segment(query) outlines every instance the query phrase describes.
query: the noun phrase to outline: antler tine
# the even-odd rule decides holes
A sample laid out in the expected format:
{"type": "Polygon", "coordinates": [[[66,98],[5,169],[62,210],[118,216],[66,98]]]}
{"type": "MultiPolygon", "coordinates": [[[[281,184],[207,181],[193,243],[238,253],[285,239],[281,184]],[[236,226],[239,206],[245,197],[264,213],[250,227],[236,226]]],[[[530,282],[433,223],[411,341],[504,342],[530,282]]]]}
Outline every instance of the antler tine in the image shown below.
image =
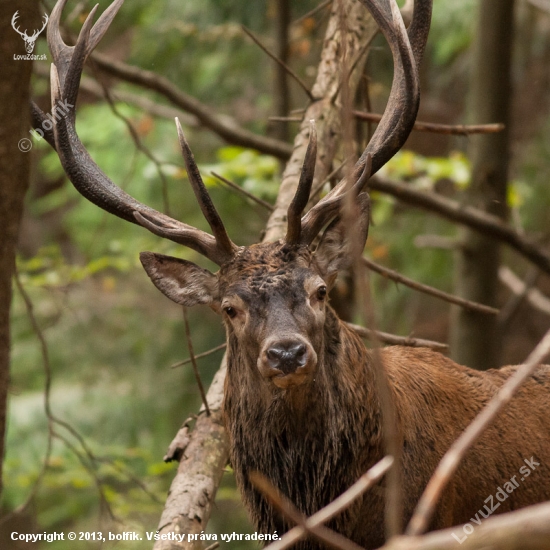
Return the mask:
{"type": "Polygon", "coordinates": [[[222,221],[205,186],[196,163],[192,152],[184,135],[179,119],[176,117],[175,119],[181,151],[185,162],[189,180],[202,212],[205,218],[209,224],[220,249],[224,251],[230,256],[234,255],[237,249],[236,245],[231,241],[226,231],[222,221]]]}
{"type": "Polygon", "coordinates": [[[415,0],[411,24],[407,30],[411,46],[415,59],[418,69],[422,60],[429,32],[432,13],[432,0],[415,0]]]}
{"type": "Polygon", "coordinates": [[[314,175],[317,152],[317,136],[314,120],[310,120],[310,133],[309,140],[296,193],[288,209],[287,213],[288,227],[285,242],[289,244],[296,244],[300,242],[301,230],[301,215],[308,202],[311,190],[314,175]]]}
{"type": "Polygon", "coordinates": [[[123,1],[116,0],[98,21],[101,25],[92,27],[94,8],[84,24],[75,47],[65,46],[59,32],[60,13],[67,0],[59,0],[52,12],[48,34],[48,40],[55,63],[51,67],[52,96],[53,108],[63,107],[69,110],[66,116],[55,116],[53,134],[56,149],[65,172],[77,190],[86,198],[101,208],[129,222],[143,226],[155,234],[193,249],[221,266],[234,252],[235,246],[229,251],[228,246],[221,246],[214,236],[171,218],[141,203],[116,186],[100,169],[87,152],[76,133],[74,105],[84,61],[102,36],[123,1]]]}
{"type": "Polygon", "coordinates": [[[353,200],[359,195],[372,175],[372,158],[370,154],[367,156],[363,170],[356,182],[345,194],[336,196],[326,196],[323,200],[318,202],[302,219],[301,242],[308,245],[313,241],[316,236],[327,223],[341,212],[341,208],[349,194],[353,200]]]}
{"type": "MultiPolygon", "coordinates": [[[[367,179],[363,177],[367,161],[371,163],[370,176],[375,173],[402,147],[411,131],[418,111],[420,92],[418,68],[426,43],[431,13],[432,0],[416,0],[411,27],[411,43],[395,0],[361,0],[365,5],[379,26],[390,46],[394,60],[394,75],[389,100],[383,116],[372,138],[355,166],[352,176],[352,181],[363,181],[365,186],[367,179]]],[[[310,243],[318,232],[335,214],[336,204],[341,204],[341,200],[349,186],[349,182],[345,178],[302,218],[302,242],[310,243]]]]}
{"type": "MultiPolygon", "coordinates": [[[[395,0],[389,0],[389,7],[385,1],[383,9],[373,0],[360,0],[367,6],[386,38],[391,48],[395,67],[393,81],[389,99],[383,117],[372,138],[358,162],[357,166],[363,165],[367,154],[372,154],[372,174],[376,173],[404,144],[414,124],[419,106],[420,92],[417,63],[398,7],[395,0]]],[[[419,34],[415,31],[415,41],[419,39],[419,34]]],[[[421,45],[416,43],[417,48],[421,45]]]]}
{"type": "Polygon", "coordinates": [[[93,18],[98,8],[98,4],[91,10],[83,25],[78,38],[76,46],[69,46],[65,44],[61,36],[60,29],[61,14],[68,0],[59,0],[54,7],[50,16],[50,24],[47,31],[47,38],[52,56],[57,67],[62,88],[63,90],[66,84],[65,81],[67,74],[72,72],[70,68],[70,62],[75,62],[74,51],[81,45],[82,50],[80,56],[79,62],[83,65],[86,59],[95,48],[104,35],[125,0],[115,0],[103,13],[93,26],[93,18]]]}

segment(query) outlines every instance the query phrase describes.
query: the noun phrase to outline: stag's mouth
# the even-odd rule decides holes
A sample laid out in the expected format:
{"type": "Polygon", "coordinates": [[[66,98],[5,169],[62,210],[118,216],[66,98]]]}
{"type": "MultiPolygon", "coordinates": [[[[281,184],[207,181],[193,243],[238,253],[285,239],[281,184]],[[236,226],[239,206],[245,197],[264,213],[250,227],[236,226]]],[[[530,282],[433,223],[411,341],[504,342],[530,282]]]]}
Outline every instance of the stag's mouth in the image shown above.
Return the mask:
{"type": "Polygon", "coordinates": [[[306,367],[301,367],[293,373],[287,374],[281,372],[270,377],[273,384],[279,388],[283,389],[287,389],[293,387],[299,386],[306,382],[307,380],[311,378],[311,369],[306,369],[306,367]],[[299,372],[303,370],[305,372],[299,372]]]}

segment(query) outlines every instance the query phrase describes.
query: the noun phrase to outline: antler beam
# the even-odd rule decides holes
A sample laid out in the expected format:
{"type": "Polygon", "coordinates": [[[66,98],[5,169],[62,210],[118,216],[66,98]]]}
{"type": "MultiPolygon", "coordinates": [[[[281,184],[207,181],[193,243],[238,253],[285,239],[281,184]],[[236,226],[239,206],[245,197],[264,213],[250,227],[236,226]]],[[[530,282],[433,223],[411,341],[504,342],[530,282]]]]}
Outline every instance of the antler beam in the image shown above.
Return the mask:
{"type": "MultiPolygon", "coordinates": [[[[54,63],[51,70],[52,106],[54,111],[60,103],[70,106],[69,113],[55,122],[53,140],[64,169],[76,189],[89,200],[101,208],[127,221],[141,225],[153,233],[193,249],[219,265],[226,262],[238,249],[230,240],[209,196],[178,124],[178,131],[192,187],[203,212],[213,231],[214,236],[174,219],[143,204],[126,193],[112,182],[101,170],[87,152],[76,133],[74,104],[76,103],[81,75],[85,61],[104,35],[124,0],[115,0],[93,26],[93,19],[98,7],[92,9],[82,28],[75,46],[68,46],[62,40],[59,29],[61,14],[67,0],[59,0],[52,12],[47,36],[54,63]]],[[[33,106],[39,118],[45,116],[37,107],[33,106]]]]}
{"type": "Polygon", "coordinates": [[[340,209],[343,198],[348,190],[357,194],[364,188],[370,176],[376,173],[404,144],[414,125],[419,106],[420,90],[418,72],[419,66],[426,44],[431,18],[432,0],[416,0],[411,25],[407,34],[396,0],[360,0],[370,12],[389,43],[394,60],[394,75],[389,100],[383,116],[372,138],[355,166],[352,176],[353,182],[348,182],[345,178],[302,218],[301,228],[302,242],[310,244],[321,228],[329,222],[340,209]],[[370,164],[367,177],[366,166],[370,164]]]}

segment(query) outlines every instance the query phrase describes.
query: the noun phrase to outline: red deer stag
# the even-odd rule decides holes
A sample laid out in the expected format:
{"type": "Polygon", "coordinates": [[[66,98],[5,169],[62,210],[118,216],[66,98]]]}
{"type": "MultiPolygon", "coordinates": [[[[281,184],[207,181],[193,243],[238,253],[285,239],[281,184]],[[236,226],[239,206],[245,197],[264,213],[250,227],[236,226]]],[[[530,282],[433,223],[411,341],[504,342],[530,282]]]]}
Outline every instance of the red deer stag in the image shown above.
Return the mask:
{"type": "MultiPolygon", "coordinates": [[[[109,180],[89,156],[75,132],[75,110],[55,121],[55,128],[44,136],[56,149],[64,169],[74,186],[88,199],[110,213],[199,252],[221,268],[214,274],[188,261],[147,252],[141,255],[143,266],[155,285],[170,299],[185,306],[207,304],[223,317],[228,343],[224,408],[231,447],[231,460],[246,507],[260,532],[284,532],[288,526],[249,482],[248,472],[260,471],[307,516],[314,513],[344,491],[384,455],[380,403],[375,388],[373,357],[358,335],[339,320],[326,298],[339,270],[350,263],[350,243],[367,240],[370,200],[363,190],[370,175],[383,166],[404,143],[415,120],[419,100],[418,65],[425,46],[431,12],[431,0],[417,0],[411,24],[406,31],[394,0],[363,0],[391,45],[395,67],[394,82],[384,117],[356,167],[350,185],[343,181],[302,217],[310,192],[316,153],[316,140],[313,129],[298,188],[288,211],[288,232],[282,241],[239,247],[230,240],[207,192],[179,124],[177,130],[190,181],[213,235],[179,222],[136,201],[109,180]],[[350,235],[339,215],[343,200],[349,193],[354,200],[358,222],[350,235]],[[328,225],[316,249],[311,242],[328,225]]],[[[403,520],[408,520],[433,471],[447,449],[516,368],[475,372],[427,349],[388,347],[379,352],[390,383],[396,412],[397,432],[403,449],[402,468],[404,503],[403,520]]],[[[541,367],[467,455],[441,499],[430,529],[466,523],[479,509],[487,511],[489,500],[500,485],[518,476],[525,459],[540,462],[532,476],[499,503],[498,513],[550,499],[550,367],[541,367]]],[[[75,105],[84,62],[102,37],[123,1],[116,0],[92,26],[95,9],[91,12],[74,47],[65,45],[58,29],[65,0],[60,0],[53,10],[47,36],[54,62],[52,66],[52,104],[75,105]]],[[[374,489],[329,523],[331,527],[364,547],[375,548],[384,543],[383,492],[374,489]]],[[[33,105],[34,120],[38,125],[46,116],[33,105]]],[[[302,549],[320,548],[311,540],[299,544],[302,549]]]]}

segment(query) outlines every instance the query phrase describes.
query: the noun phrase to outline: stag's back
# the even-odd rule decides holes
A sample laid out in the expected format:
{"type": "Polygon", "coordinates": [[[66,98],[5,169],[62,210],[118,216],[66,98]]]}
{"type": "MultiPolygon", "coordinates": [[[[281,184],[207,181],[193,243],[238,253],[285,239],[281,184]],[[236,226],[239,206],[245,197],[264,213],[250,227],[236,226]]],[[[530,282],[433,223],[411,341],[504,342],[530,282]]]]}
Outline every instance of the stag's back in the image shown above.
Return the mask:
{"type": "MultiPolygon", "coordinates": [[[[436,528],[467,523],[480,509],[487,516],[487,508],[493,513],[500,513],[550,499],[550,366],[541,366],[488,428],[465,457],[444,494],[431,528],[436,528]]],[[[464,367],[430,350],[390,347],[382,350],[382,358],[393,388],[403,439],[403,465],[404,493],[406,516],[410,515],[422,491],[444,453],[517,368],[513,366],[481,372],[464,367]]]]}

